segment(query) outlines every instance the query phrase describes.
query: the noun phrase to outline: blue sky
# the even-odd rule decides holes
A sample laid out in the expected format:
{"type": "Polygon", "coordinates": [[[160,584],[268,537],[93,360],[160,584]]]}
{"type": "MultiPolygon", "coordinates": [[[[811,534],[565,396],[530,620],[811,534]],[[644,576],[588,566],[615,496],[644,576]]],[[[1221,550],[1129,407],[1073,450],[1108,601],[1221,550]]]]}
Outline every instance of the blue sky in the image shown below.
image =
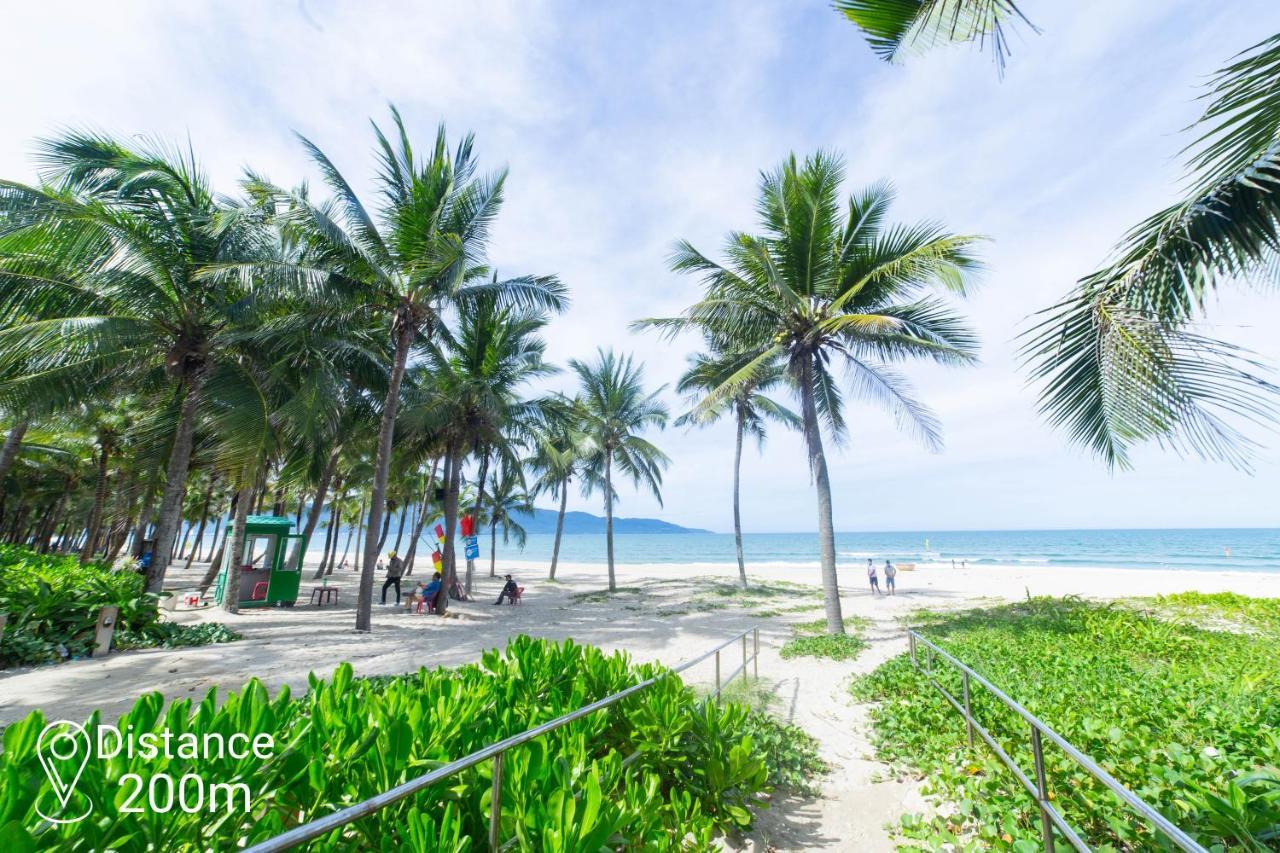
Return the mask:
{"type": "MultiPolygon", "coordinates": [[[[1017,364],[1015,339],[1028,317],[1098,265],[1125,229],[1177,196],[1181,129],[1197,115],[1197,86],[1229,56],[1280,29],[1280,5],[1264,0],[1205,3],[1198,0],[1027,0],[1022,6],[1045,32],[1016,41],[1006,79],[998,81],[989,56],[959,47],[893,67],[877,62],[858,35],[822,2],[513,3],[39,3],[9,7],[0,75],[7,83],[0,141],[0,175],[31,180],[30,141],[65,124],[190,140],[218,185],[230,193],[244,164],[286,183],[314,176],[290,130],[309,135],[362,187],[371,172],[369,117],[384,119],[386,102],[395,101],[424,145],[440,120],[455,134],[474,130],[483,164],[510,166],[506,208],[494,234],[492,260],[502,272],[557,272],[573,289],[574,307],[550,329],[550,356],[560,363],[605,344],[637,353],[653,385],[674,382],[694,341],[671,345],[627,331],[632,318],[676,312],[697,294],[696,283],[669,273],[664,260],[677,237],[713,253],[729,229],[751,229],[757,176],[791,151],[837,150],[847,159],[849,189],[887,177],[899,188],[898,219],[938,218],[955,230],[989,235],[988,273],[964,308],[983,339],[982,366],[964,370],[912,366],[907,372],[946,426],[946,449],[932,455],[896,433],[889,415],[854,402],[849,445],[830,454],[837,530],[1164,526],[1275,526],[1280,469],[1274,448],[1263,451],[1252,475],[1150,449],[1136,454],[1134,471],[1113,474],[1041,421],[1017,364]]],[[[698,433],[669,430],[655,439],[672,457],[662,509],[647,496],[624,491],[620,512],[728,530],[733,430],[727,425],[698,433]]],[[[760,456],[749,451],[744,466],[744,525],[755,531],[814,529],[814,501],[799,437],[778,433],[760,456]]],[[[1271,362],[1280,361],[1274,328],[1280,309],[1276,295],[1242,288],[1215,298],[1205,329],[1251,347],[1271,362]]],[[[573,499],[572,507],[599,512],[596,500],[573,499]]]]}

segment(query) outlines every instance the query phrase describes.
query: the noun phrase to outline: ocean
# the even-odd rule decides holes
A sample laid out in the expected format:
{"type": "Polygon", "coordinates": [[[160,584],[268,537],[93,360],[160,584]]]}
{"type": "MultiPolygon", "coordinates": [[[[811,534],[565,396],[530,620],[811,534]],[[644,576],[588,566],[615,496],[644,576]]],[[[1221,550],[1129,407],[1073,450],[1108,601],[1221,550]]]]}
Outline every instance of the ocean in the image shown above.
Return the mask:
{"type": "MultiPolygon", "coordinates": [[[[949,566],[953,560],[971,565],[1055,566],[1193,570],[1280,571],[1280,529],[1142,529],[975,531],[848,532],[836,533],[837,558],[842,565],[863,564],[867,558],[949,566]]],[[[615,560],[623,564],[703,563],[728,565],[735,562],[733,535],[719,533],[684,533],[676,534],[619,534],[615,536],[615,560]]],[[[747,563],[817,565],[817,534],[807,533],[744,533],[744,552],[747,563]]],[[[603,563],[607,557],[604,534],[566,534],[562,540],[561,561],[571,563],[603,563]]],[[[530,534],[523,550],[498,538],[498,560],[549,561],[554,537],[550,534],[530,534]]],[[[308,547],[308,560],[320,560],[326,531],[322,525],[308,547]]],[[[481,561],[487,564],[489,553],[488,530],[480,536],[481,561]]],[[[429,554],[434,543],[425,536],[418,553],[429,554]]],[[[383,551],[395,548],[396,531],[393,526],[383,551]]],[[[339,541],[340,555],[348,539],[345,526],[339,541]]],[[[354,564],[356,547],[353,540],[348,559],[354,564]]],[[[408,541],[401,541],[401,553],[407,550],[408,541]]]]}
{"type": "MultiPolygon", "coordinates": [[[[972,565],[1055,566],[1198,570],[1280,571],[1280,529],[1197,529],[1121,530],[1093,530],[850,532],[836,534],[837,560],[843,564],[862,564],[867,558],[950,566],[952,560],[972,565]]],[[[631,534],[615,536],[615,560],[620,563],[735,563],[733,535],[692,533],[664,535],[631,534]]],[[[744,533],[744,553],[747,563],[817,564],[817,536],[810,533],[744,533]]],[[[563,537],[560,559],[565,562],[605,562],[605,536],[581,534],[563,537]]],[[[546,534],[531,534],[523,551],[498,539],[498,559],[549,560],[554,537],[546,534]]],[[[481,537],[482,554],[488,557],[488,539],[481,537]]]]}

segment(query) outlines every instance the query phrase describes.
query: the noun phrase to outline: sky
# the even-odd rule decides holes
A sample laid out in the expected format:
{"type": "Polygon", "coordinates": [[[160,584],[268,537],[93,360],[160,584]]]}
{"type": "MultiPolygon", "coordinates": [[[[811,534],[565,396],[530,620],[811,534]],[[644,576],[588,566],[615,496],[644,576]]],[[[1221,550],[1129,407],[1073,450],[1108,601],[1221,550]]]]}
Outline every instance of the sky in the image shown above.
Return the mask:
{"type": "MultiPolygon", "coordinates": [[[[848,443],[829,450],[836,530],[935,530],[1105,527],[1278,526],[1279,436],[1264,432],[1252,473],[1147,447],[1134,454],[1132,471],[1113,472],[1042,420],[1016,353],[1027,319],[1099,265],[1126,229],[1179,196],[1181,128],[1198,116],[1200,85],[1233,54],[1280,30],[1280,5],[1273,1],[1026,0],[1020,5],[1043,32],[1016,37],[1005,78],[999,80],[989,54],[958,46],[892,66],[876,60],[858,31],[818,0],[700,0],[696,2],[261,2],[121,2],[28,2],[5,9],[6,49],[0,56],[0,177],[32,181],[31,142],[69,126],[190,143],[218,188],[232,194],[246,165],[284,184],[320,181],[293,134],[314,140],[365,195],[373,193],[370,118],[382,122],[394,102],[422,147],[443,121],[453,137],[474,130],[482,168],[510,167],[505,206],[492,235],[490,261],[502,274],[555,273],[572,289],[572,308],[548,327],[549,359],[590,358],[599,345],[635,354],[675,415],[688,407],[670,390],[697,342],[630,332],[634,318],[675,314],[699,295],[698,282],[669,271],[668,254],[681,237],[715,257],[728,230],[752,230],[758,176],[792,152],[835,151],[846,160],[848,191],[887,178],[897,187],[896,220],[938,219],[954,231],[985,235],[986,274],[960,306],[983,341],[980,366],[961,369],[912,364],[903,370],[945,426],[945,449],[933,454],[896,431],[890,414],[851,399],[848,443]]],[[[624,486],[618,513],[729,531],[734,430],[728,422],[699,432],[670,428],[651,437],[673,460],[664,478],[664,504],[624,486]]],[[[775,430],[762,452],[747,448],[743,470],[743,525],[747,531],[808,531],[816,528],[816,504],[800,436],[775,430]]],[[[1280,363],[1277,295],[1240,286],[1213,297],[1204,329],[1280,363]]],[[[574,496],[569,507],[600,513],[599,499],[574,496]]],[[[569,376],[549,382],[568,391],[569,376]]]]}

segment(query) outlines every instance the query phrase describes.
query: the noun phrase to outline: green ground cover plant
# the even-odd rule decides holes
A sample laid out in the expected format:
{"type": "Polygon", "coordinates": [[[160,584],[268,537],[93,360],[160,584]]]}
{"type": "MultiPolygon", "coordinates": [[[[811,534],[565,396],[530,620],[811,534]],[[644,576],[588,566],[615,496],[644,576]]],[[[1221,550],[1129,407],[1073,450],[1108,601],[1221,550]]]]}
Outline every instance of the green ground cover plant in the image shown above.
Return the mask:
{"type": "MultiPolygon", "coordinates": [[[[1280,645],[1260,634],[1206,629],[1128,605],[1103,605],[1075,599],[1032,598],[1020,603],[926,618],[919,628],[927,636],[997,685],[1209,849],[1280,850],[1280,645]]],[[[903,654],[852,685],[856,698],[879,703],[872,713],[878,754],[902,771],[927,778],[927,791],[938,796],[937,816],[905,818],[901,829],[908,846],[1031,851],[1040,849],[1038,810],[1013,776],[982,742],[967,750],[964,721],[903,654]]],[[[1045,751],[1052,799],[1084,839],[1103,851],[1164,849],[1155,832],[1051,744],[1045,751]]],[[[973,711],[1025,771],[1033,767],[1027,724],[975,685],[973,711]]],[[[959,674],[940,664],[933,667],[940,683],[960,696],[959,674]]],[[[1239,612],[1272,612],[1276,602],[1248,601],[1239,612]]],[[[1231,616],[1237,607],[1230,598],[1212,597],[1212,606],[1231,616]]],[[[1206,603],[1202,597],[1181,600],[1185,605],[1206,603]]]]}
{"type": "MultiPolygon", "coordinates": [[[[345,663],[327,681],[312,677],[309,690],[297,697],[284,688],[273,700],[256,679],[223,700],[212,691],[198,704],[184,698],[165,706],[160,694],[146,694],[116,725],[139,732],[238,732],[273,734],[276,754],[265,760],[113,759],[88,762],[78,789],[95,802],[94,819],[63,827],[42,825],[34,810],[39,797],[47,805],[52,792],[33,749],[45,719],[38,711],[6,729],[0,761],[0,848],[7,851],[112,849],[122,851],[228,849],[260,840],[378,793],[459,757],[662,672],[660,667],[577,644],[517,637],[502,651],[490,650],[478,664],[393,677],[359,679],[345,663]],[[243,782],[252,788],[252,809],[188,814],[175,809],[165,815],[122,816],[117,781],[129,771],[146,778],[161,771],[177,778],[194,771],[208,781],[243,782]]],[[[748,826],[772,787],[802,780],[812,763],[811,742],[741,702],[716,703],[698,696],[675,675],[605,710],[593,713],[506,754],[501,837],[515,849],[547,851],[709,849],[715,834],[748,826]]],[[[493,766],[487,761],[311,844],[308,850],[484,850],[493,766]]]]}
{"type": "Polygon", "coordinates": [[[855,659],[867,646],[862,634],[869,622],[858,617],[845,617],[844,622],[847,633],[840,635],[825,634],[826,619],[819,619],[793,625],[794,636],[783,645],[779,655],[785,659],[805,656],[824,658],[841,661],[855,659]]]}
{"type": "Polygon", "coordinates": [[[226,626],[211,622],[189,627],[158,621],[157,596],[145,593],[143,575],[127,571],[115,572],[106,563],[92,562],[81,565],[76,558],[42,555],[24,548],[0,545],[0,612],[7,614],[7,622],[0,640],[0,669],[22,665],[52,663],[88,655],[93,646],[95,624],[101,607],[113,605],[119,608],[114,646],[119,649],[188,646],[239,639],[226,626]]]}

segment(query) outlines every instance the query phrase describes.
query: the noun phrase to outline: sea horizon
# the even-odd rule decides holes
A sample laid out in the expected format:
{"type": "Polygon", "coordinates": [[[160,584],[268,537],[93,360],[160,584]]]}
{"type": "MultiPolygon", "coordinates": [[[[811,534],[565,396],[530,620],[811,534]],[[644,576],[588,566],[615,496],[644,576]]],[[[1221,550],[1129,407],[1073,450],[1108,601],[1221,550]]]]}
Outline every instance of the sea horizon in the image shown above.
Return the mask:
{"type": "MultiPolygon", "coordinates": [[[[837,560],[844,568],[868,560],[916,563],[923,566],[983,566],[1132,568],[1215,571],[1280,571],[1280,527],[1199,527],[1195,528],[1067,528],[964,530],[841,531],[836,533],[837,560]]],[[[615,561],[620,564],[737,563],[732,533],[616,533],[615,561]]],[[[749,564],[817,565],[818,559],[817,534],[812,532],[743,533],[744,560],[749,564]]],[[[605,563],[606,557],[605,535],[596,533],[566,533],[562,538],[559,561],[566,563],[605,563]]],[[[513,540],[504,544],[499,531],[496,548],[498,561],[550,562],[554,534],[530,533],[522,550],[513,540]]],[[[344,524],[339,536],[338,554],[354,564],[357,550],[355,532],[344,524]]],[[[402,555],[410,549],[407,535],[397,544],[397,530],[393,524],[383,545],[382,556],[396,548],[402,555]]],[[[323,552],[327,529],[321,527],[308,545],[307,559],[318,562],[323,552]]],[[[418,546],[418,556],[428,556],[436,544],[429,525],[418,546]]],[[[479,538],[481,564],[489,561],[489,531],[483,529],[479,538]]]]}

